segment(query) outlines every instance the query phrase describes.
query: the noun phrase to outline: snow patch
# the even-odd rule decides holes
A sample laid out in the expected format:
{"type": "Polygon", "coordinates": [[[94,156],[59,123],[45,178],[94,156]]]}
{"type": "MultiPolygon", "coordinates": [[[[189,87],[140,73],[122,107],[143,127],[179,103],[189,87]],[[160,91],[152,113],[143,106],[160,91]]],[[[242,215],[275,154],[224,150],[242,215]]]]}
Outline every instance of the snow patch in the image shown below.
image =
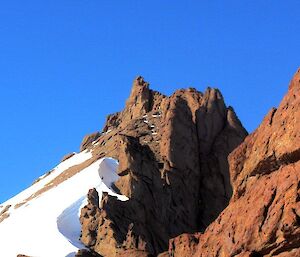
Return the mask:
{"type": "MultiPolygon", "coordinates": [[[[82,152],[75,155],[62,162],[53,169],[50,174],[48,172],[40,177],[41,179],[20,193],[8,200],[2,204],[3,206],[10,205],[14,206],[20,203],[22,203],[28,198],[35,193],[41,189],[47,184],[66,170],[71,167],[80,164],[89,159],[92,157],[92,153],[85,151],[82,152]]],[[[12,211],[10,211],[9,214],[12,214],[12,211]]]]}
{"type": "Polygon", "coordinates": [[[110,133],[112,130],[110,129],[105,132],[104,133],[105,135],[110,133]]]}
{"type": "MultiPolygon", "coordinates": [[[[18,254],[22,254],[39,257],[64,257],[66,256],[73,257],[78,249],[85,248],[79,239],[81,228],[79,220],[81,208],[88,202],[86,196],[89,188],[96,188],[99,193],[99,198],[102,198],[102,192],[108,192],[110,195],[117,196],[119,200],[125,201],[129,199],[126,196],[117,194],[112,188],[112,183],[118,179],[117,170],[118,165],[117,161],[111,158],[102,158],[63,182],[57,186],[47,191],[38,197],[33,199],[26,204],[13,211],[12,215],[0,224],[0,234],[1,250],[5,257],[14,257],[18,254]],[[9,235],[13,235],[12,239],[9,235]]],[[[52,176],[61,174],[62,168],[67,169],[69,165],[73,166],[79,159],[84,162],[89,155],[84,157],[76,158],[71,161],[67,162],[69,159],[57,166],[52,176]]],[[[29,188],[7,202],[8,204],[17,200],[23,199],[29,194],[38,190],[46,182],[42,182],[39,186],[34,185],[29,188]]],[[[49,182],[48,177],[44,178],[49,182]]]]}
{"type": "Polygon", "coordinates": [[[153,114],[152,117],[157,118],[157,117],[161,117],[161,114],[153,114]]]}

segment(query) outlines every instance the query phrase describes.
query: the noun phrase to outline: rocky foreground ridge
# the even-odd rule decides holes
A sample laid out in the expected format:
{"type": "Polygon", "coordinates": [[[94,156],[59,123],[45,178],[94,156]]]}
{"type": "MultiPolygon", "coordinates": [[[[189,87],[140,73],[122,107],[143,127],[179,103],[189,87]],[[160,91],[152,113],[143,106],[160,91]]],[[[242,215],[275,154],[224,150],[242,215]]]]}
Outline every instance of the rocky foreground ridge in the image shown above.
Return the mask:
{"type": "Polygon", "coordinates": [[[124,203],[109,195],[104,195],[100,200],[95,189],[91,189],[88,195],[89,203],[81,211],[82,236],[81,240],[91,251],[81,250],[76,256],[251,256],[300,256],[300,181],[300,70],[292,80],[287,94],[278,109],[272,109],[257,130],[246,138],[247,133],[238,119],[232,107],[226,107],[221,93],[216,89],[208,88],[203,94],[192,88],[179,90],[169,97],[149,89],[149,85],[140,76],[135,80],[130,96],[123,111],[108,116],[104,130],[85,137],[80,150],[93,149],[93,155],[95,159],[107,156],[119,159],[119,179],[115,184],[115,189],[130,199],[124,203]]]}
{"type": "Polygon", "coordinates": [[[237,256],[241,257],[278,256],[300,256],[300,70],[298,70],[291,82],[287,93],[277,109],[273,108],[266,116],[257,130],[246,138],[244,142],[229,155],[230,173],[231,182],[233,187],[233,195],[229,205],[207,229],[203,234],[187,234],[181,235],[170,241],[169,250],[161,256],[237,256]]]}

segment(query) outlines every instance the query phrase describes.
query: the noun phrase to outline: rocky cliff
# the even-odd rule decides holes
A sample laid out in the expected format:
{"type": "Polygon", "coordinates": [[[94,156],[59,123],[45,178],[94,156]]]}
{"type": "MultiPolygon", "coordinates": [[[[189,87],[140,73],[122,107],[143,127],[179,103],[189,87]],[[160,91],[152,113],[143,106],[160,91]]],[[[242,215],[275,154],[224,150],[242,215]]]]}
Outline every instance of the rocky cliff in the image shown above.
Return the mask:
{"type": "MultiPolygon", "coordinates": [[[[126,203],[106,194],[100,200],[96,190],[92,189],[88,195],[89,203],[81,210],[82,241],[91,251],[92,256],[159,256],[163,257],[200,256],[204,257],[217,256],[238,256],[242,257],[271,256],[300,256],[300,70],[298,70],[291,82],[287,93],[278,108],[271,109],[257,130],[248,136],[232,108],[225,105],[222,95],[217,89],[208,88],[203,94],[192,88],[179,90],[169,97],[149,89],[149,85],[139,76],[134,82],[132,91],[125,108],[122,112],[109,115],[103,132],[90,135],[83,140],[82,149],[88,148],[93,149],[94,157],[110,156],[119,160],[119,172],[120,178],[114,185],[116,190],[130,198],[126,203]]],[[[89,256],[86,251],[78,256],[89,256]]]]}
{"type": "MultiPolygon", "coordinates": [[[[155,256],[169,249],[169,240],[183,233],[190,233],[203,232],[211,222],[215,220],[228,204],[232,196],[232,188],[229,173],[228,155],[238,146],[242,143],[247,134],[236,115],[232,107],[226,107],[221,93],[216,89],[208,88],[203,94],[192,88],[179,90],[169,97],[152,90],[141,76],[134,81],[131,93],[123,111],[108,116],[103,132],[86,136],[81,146],[81,150],[90,149],[95,159],[103,157],[113,157],[119,161],[119,180],[114,183],[115,189],[130,199],[124,203],[109,195],[104,195],[100,200],[96,190],[91,190],[88,195],[89,203],[82,209],[81,214],[82,233],[81,240],[93,253],[105,256],[155,256]]],[[[193,237],[198,244],[198,237],[193,237]]],[[[86,252],[77,256],[85,256],[86,252]]]]}
{"type": "Polygon", "coordinates": [[[169,250],[160,256],[236,256],[243,257],[276,256],[280,257],[291,256],[300,256],[300,70],[298,70],[290,84],[288,92],[277,109],[273,108],[266,116],[257,130],[246,138],[240,146],[229,155],[230,173],[231,182],[233,187],[233,195],[228,206],[206,230],[203,234],[183,234],[171,240],[169,246],[169,250]]]}

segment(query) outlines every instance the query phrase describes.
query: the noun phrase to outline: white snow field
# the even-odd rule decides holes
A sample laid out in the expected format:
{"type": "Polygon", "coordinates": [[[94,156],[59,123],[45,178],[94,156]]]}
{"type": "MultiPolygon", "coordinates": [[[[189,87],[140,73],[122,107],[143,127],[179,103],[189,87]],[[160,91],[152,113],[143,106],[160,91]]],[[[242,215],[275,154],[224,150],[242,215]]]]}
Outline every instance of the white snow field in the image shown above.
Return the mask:
{"type": "Polygon", "coordinates": [[[57,166],[51,174],[43,178],[38,182],[11,199],[2,204],[3,208],[8,205],[12,205],[9,211],[10,216],[0,223],[0,231],[1,253],[4,257],[15,257],[19,254],[24,254],[33,257],[73,257],[78,249],[85,248],[79,239],[81,229],[79,219],[81,209],[87,202],[86,196],[89,189],[95,187],[97,190],[101,199],[102,192],[106,192],[117,197],[123,201],[129,199],[125,196],[119,195],[112,190],[111,184],[118,179],[117,170],[118,165],[117,161],[111,158],[102,158],[68,179],[29,201],[25,204],[14,210],[14,205],[20,203],[43,187],[53,179],[70,167],[79,164],[92,157],[90,152],[85,151],[71,157],[57,166]]]}

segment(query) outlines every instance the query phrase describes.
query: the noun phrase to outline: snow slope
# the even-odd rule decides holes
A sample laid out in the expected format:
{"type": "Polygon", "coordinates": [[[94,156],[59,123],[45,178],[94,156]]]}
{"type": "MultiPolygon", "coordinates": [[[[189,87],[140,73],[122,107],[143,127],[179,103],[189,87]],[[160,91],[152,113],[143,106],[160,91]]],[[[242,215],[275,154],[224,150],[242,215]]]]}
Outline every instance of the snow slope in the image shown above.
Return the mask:
{"type": "Polygon", "coordinates": [[[57,166],[51,174],[43,178],[38,182],[3,204],[3,207],[9,204],[13,206],[10,209],[10,216],[0,223],[0,233],[1,251],[4,257],[15,257],[19,254],[23,254],[35,257],[70,257],[74,256],[78,249],[85,248],[79,240],[80,232],[80,225],[79,218],[81,209],[87,202],[86,195],[89,189],[95,187],[99,193],[100,198],[103,192],[107,192],[111,195],[117,196],[120,200],[125,201],[128,197],[115,193],[111,187],[112,182],[119,178],[116,172],[118,165],[117,161],[111,158],[103,158],[95,162],[75,175],[16,209],[12,209],[14,205],[22,201],[40,189],[68,168],[75,165],[79,164],[92,157],[90,153],[86,151],[75,155],[57,166]]]}

